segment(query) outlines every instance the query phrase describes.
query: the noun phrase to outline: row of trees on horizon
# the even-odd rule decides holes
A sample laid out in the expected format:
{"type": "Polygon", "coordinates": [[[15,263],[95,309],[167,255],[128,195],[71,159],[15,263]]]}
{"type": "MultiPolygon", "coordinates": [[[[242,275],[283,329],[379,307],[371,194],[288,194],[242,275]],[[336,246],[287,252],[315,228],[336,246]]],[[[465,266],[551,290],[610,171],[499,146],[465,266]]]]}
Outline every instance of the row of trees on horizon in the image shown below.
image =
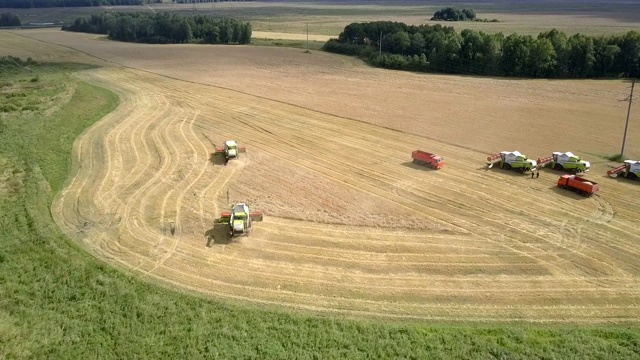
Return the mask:
{"type": "MultiPolygon", "coordinates": [[[[162,3],[164,0],[0,0],[0,8],[40,8],[63,7],[83,7],[106,6],[115,6],[144,5],[158,3],[162,3]]],[[[172,0],[173,3],[193,3],[194,1],[197,3],[224,2],[231,1],[252,1],[250,0],[172,0]]]]}
{"type": "Polygon", "coordinates": [[[69,31],[102,34],[108,35],[110,39],[119,41],[163,44],[172,43],[238,44],[249,44],[251,40],[252,28],[250,23],[227,18],[219,19],[204,15],[190,16],[184,16],[176,14],[160,13],[105,13],[97,15],[92,15],[87,18],[78,18],[71,24],[63,26],[62,30],[69,31]]]}
{"type": "Polygon", "coordinates": [[[491,34],[468,29],[457,32],[454,28],[440,25],[427,25],[411,26],[397,22],[371,22],[367,23],[354,23],[347,25],[337,39],[332,39],[324,45],[323,50],[337,53],[359,56],[376,66],[394,69],[417,71],[500,76],[552,78],[640,77],[640,32],[630,31],[625,34],[595,37],[578,34],[569,36],[555,29],[541,33],[537,36],[512,34],[507,36],[501,33],[491,34]]]}

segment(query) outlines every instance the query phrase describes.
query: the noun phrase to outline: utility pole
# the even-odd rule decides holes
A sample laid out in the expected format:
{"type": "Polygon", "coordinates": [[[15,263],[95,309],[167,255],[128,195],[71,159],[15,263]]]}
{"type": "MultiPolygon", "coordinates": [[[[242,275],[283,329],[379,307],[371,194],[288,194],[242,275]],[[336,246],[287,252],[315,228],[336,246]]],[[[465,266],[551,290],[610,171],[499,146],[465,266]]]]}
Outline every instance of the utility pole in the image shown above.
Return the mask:
{"type": "Polygon", "coordinates": [[[630,95],[628,99],[629,104],[628,107],[628,111],[626,121],[623,138],[621,151],[620,153],[622,157],[624,154],[624,149],[625,145],[628,126],[630,114],[631,107],[633,99],[633,94],[635,82],[635,79],[633,79],[632,82],[630,95]]]}
{"type": "Polygon", "coordinates": [[[307,37],[306,44],[306,51],[308,54],[309,50],[309,44],[308,27],[308,23],[306,23],[306,39],[307,37]]]}
{"type": "Polygon", "coordinates": [[[382,31],[380,31],[379,46],[379,57],[381,57],[381,53],[382,37],[382,31]]]}

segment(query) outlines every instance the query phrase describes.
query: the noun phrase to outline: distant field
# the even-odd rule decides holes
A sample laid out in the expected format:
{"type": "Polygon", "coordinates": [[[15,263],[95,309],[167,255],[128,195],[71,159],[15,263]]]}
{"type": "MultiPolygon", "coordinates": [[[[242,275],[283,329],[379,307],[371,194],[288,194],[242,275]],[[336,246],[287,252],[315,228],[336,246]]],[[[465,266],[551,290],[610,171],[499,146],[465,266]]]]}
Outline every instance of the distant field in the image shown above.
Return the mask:
{"type": "Polygon", "coordinates": [[[0,12],[11,11],[19,15],[23,23],[38,22],[72,21],[76,18],[105,11],[115,11],[176,12],[184,14],[208,14],[214,16],[236,18],[251,22],[255,31],[283,33],[305,33],[308,23],[310,34],[337,36],[347,24],[354,22],[379,21],[398,21],[413,25],[439,23],[460,29],[470,28],[487,32],[534,34],[553,28],[561,30],[569,34],[582,33],[593,35],[620,33],[640,28],[640,3],[624,1],[562,1],[538,0],[525,2],[493,1],[478,3],[456,3],[456,6],[474,8],[479,18],[498,19],[499,23],[465,22],[445,23],[429,21],[435,11],[444,6],[441,2],[394,1],[391,5],[384,5],[380,2],[367,3],[362,1],[357,2],[341,1],[316,3],[311,2],[236,2],[192,4],[161,4],[139,7],[67,8],[35,9],[0,9],[0,12]]]}

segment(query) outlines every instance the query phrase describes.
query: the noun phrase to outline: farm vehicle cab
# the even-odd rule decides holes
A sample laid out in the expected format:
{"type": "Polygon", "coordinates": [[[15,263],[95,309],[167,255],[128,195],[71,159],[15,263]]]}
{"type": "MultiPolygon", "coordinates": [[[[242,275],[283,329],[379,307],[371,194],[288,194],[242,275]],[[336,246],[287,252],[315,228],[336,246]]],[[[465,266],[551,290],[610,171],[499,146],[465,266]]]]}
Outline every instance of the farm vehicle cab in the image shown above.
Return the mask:
{"type": "Polygon", "coordinates": [[[544,157],[538,159],[538,164],[542,167],[549,166],[556,170],[561,171],[566,171],[572,173],[576,173],[585,172],[589,171],[590,167],[590,162],[583,160],[579,157],[570,152],[553,152],[551,156],[544,157]]]}
{"type": "Polygon", "coordinates": [[[487,164],[488,168],[492,168],[494,165],[499,164],[500,168],[505,169],[512,169],[521,173],[529,171],[536,168],[537,164],[536,160],[528,159],[525,155],[520,153],[517,151],[502,151],[501,153],[492,155],[487,158],[487,164]]]}
{"type": "Polygon", "coordinates": [[[617,167],[608,171],[607,174],[611,177],[616,178],[620,176],[631,179],[640,179],[640,161],[629,160],[625,160],[623,165],[617,167]]]}
{"type": "Polygon", "coordinates": [[[222,213],[217,222],[222,223],[227,223],[229,227],[228,234],[231,238],[241,236],[246,236],[252,231],[252,221],[262,221],[263,217],[263,213],[259,211],[250,211],[248,205],[245,203],[238,203],[233,205],[230,212],[222,213]]]}

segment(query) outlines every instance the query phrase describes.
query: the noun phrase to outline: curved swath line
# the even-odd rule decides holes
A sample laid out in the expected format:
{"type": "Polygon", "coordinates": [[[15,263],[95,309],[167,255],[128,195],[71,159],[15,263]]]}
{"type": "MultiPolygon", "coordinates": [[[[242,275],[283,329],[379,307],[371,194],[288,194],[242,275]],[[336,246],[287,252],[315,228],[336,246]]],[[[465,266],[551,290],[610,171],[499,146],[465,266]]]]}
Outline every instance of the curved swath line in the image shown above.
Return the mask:
{"type": "MultiPolygon", "coordinates": [[[[561,294],[566,294],[568,283],[555,285],[555,287],[541,288],[531,288],[521,287],[505,288],[503,283],[500,287],[493,287],[488,283],[486,287],[469,289],[460,287],[461,283],[470,280],[466,279],[448,278],[435,285],[428,284],[434,280],[428,277],[413,279],[412,284],[402,285],[395,285],[398,279],[392,278],[372,284],[369,276],[366,277],[367,283],[361,283],[356,280],[336,282],[315,277],[308,277],[300,276],[293,270],[284,273],[280,272],[266,272],[262,269],[251,270],[241,266],[226,266],[216,262],[215,270],[223,269],[235,275],[240,279],[262,280],[279,279],[285,282],[290,281],[307,286],[327,285],[334,289],[341,288],[345,290],[358,289],[365,290],[369,289],[386,290],[400,290],[407,291],[412,290],[463,293],[486,293],[490,292],[532,294],[555,292],[561,294]],[[449,280],[453,280],[450,285],[449,280]]],[[[581,292],[595,292],[603,290],[601,286],[587,286],[588,282],[571,288],[572,293],[581,292]]],[[[640,290],[637,286],[623,289],[615,288],[615,292],[627,295],[640,295],[640,290]]]]}
{"type": "MultiPolygon", "coordinates": [[[[183,108],[173,117],[166,117],[167,121],[161,121],[153,132],[153,136],[155,144],[154,149],[160,149],[160,157],[162,165],[159,171],[155,171],[154,183],[148,182],[150,188],[144,187],[139,190],[144,191],[144,197],[140,199],[138,212],[141,214],[147,214],[146,207],[146,199],[156,192],[159,187],[168,185],[173,188],[172,184],[165,182],[161,177],[165,175],[174,173],[179,163],[180,151],[174,144],[169,134],[169,130],[172,124],[176,123],[178,119],[182,117],[185,111],[183,108]],[[164,134],[166,141],[163,143],[159,135],[160,130],[164,130],[164,134]],[[168,144],[174,151],[167,151],[163,144],[168,144]],[[171,169],[166,170],[171,164],[171,169]]],[[[162,243],[162,237],[160,239],[157,232],[151,231],[149,226],[143,216],[141,216],[141,223],[146,226],[141,229],[149,238],[158,238],[157,242],[152,248],[150,255],[151,258],[155,253],[159,244],[162,243]]],[[[129,229],[131,236],[135,238],[136,234],[133,229],[129,229]]],[[[160,222],[161,226],[164,226],[163,215],[161,213],[160,222]]],[[[135,269],[138,269],[145,264],[143,260],[135,269]]],[[[187,117],[182,118],[184,122],[187,117]]],[[[164,237],[163,233],[159,235],[164,237]]]]}
{"type": "MultiPolygon", "coordinates": [[[[186,120],[186,116],[183,118],[184,109],[181,109],[174,117],[168,117],[159,123],[156,129],[158,130],[163,129],[167,137],[168,143],[173,149],[176,161],[168,161],[174,158],[169,152],[162,151],[167,160],[163,164],[160,170],[131,196],[131,200],[136,199],[133,203],[138,203],[141,209],[135,212],[139,214],[145,214],[144,209],[144,200],[152,191],[158,187],[166,184],[161,177],[166,174],[167,167],[172,166],[168,173],[173,173],[179,164],[180,150],[175,147],[170,139],[168,132],[170,125],[176,123],[179,118],[186,120]],[[137,201],[138,197],[141,200],[137,201]]],[[[137,230],[129,226],[129,222],[125,222],[127,232],[133,239],[137,239],[147,245],[151,246],[151,251],[150,256],[154,256],[154,251],[161,242],[164,235],[153,231],[148,227],[143,227],[137,230]],[[158,239],[155,243],[151,240],[148,241],[144,239],[158,239]]],[[[145,261],[141,261],[133,270],[137,270],[145,264],[145,261]]],[[[133,210],[130,205],[124,203],[125,209],[133,210]]],[[[140,215],[141,222],[146,225],[146,222],[143,221],[144,216],[140,215]]],[[[131,216],[124,214],[128,218],[131,216]]],[[[161,214],[161,223],[163,223],[161,214]]]]}
{"type": "MultiPolygon", "coordinates": [[[[114,179],[114,186],[102,196],[107,197],[106,206],[111,205],[111,202],[119,198],[113,195],[117,190],[119,194],[127,192],[128,188],[144,175],[145,170],[149,164],[143,164],[140,152],[133,137],[137,133],[145,133],[152,123],[152,119],[154,119],[163,111],[163,104],[158,100],[157,96],[153,96],[158,102],[158,106],[155,106],[153,112],[137,123],[130,121],[124,122],[133,125],[132,129],[128,131],[128,126],[123,128],[116,134],[114,143],[117,148],[115,151],[121,159],[118,163],[123,167],[119,175],[125,177],[121,178],[119,177],[114,179]],[[124,154],[130,155],[131,153],[125,149],[125,142],[131,145],[135,159],[133,168],[129,169],[124,168],[125,165],[124,154]],[[122,134],[127,130],[127,137],[123,139],[122,134]],[[133,178],[133,180],[128,179],[133,178]]],[[[149,152],[146,143],[142,144],[148,156],[149,152]]],[[[145,107],[152,107],[152,105],[146,105],[150,102],[145,100],[145,107]]],[[[164,107],[166,108],[167,104],[165,102],[164,107]]]]}
{"type": "MultiPolygon", "coordinates": [[[[134,209],[135,204],[140,204],[139,197],[142,201],[141,197],[148,188],[154,185],[158,181],[162,181],[157,173],[153,173],[155,174],[149,178],[135,191],[128,197],[128,203],[122,203],[122,207],[121,209],[123,222],[122,223],[125,229],[135,238],[135,233],[132,229],[131,222],[133,220],[132,213],[140,214],[139,210],[134,209]]],[[[166,122],[172,122],[181,116],[182,112],[181,112],[174,117],[167,117],[159,122],[158,126],[166,122]]],[[[140,175],[132,180],[135,182],[139,177],[143,175],[150,164],[152,160],[152,156],[150,156],[150,152],[147,151],[148,160],[146,168],[142,171],[140,175]]],[[[148,128],[153,121],[149,120],[149,123],[144,132],[140,132],[132,133],[132,137],[135,134],[144,139],[144,137],[148,128]]],[[[131,186],[122,182],[121,185],[123,190],[131,186]]],[[[157,235],[147,229],[146,229],[150,236],[154,236],[157,235]]],[[[153,119],[158,119],[159,115],[155,115],[153,119]]],[[[145,216],[140,216],[141,221],[145,216]]]]}
{"type": "MultiPolygon", "coordinates": [[[[128,126],[126,122],[117,122],[105,137],[105,144],[104,148],[107,153],[107,171],[97,188],[98,200],[103,201],[104,192],[101,190],[104,188],[106,180],[110,178],[109,174],[112,172],[113,164],[111,153],[112,146],[117,148],[120,144],[113,139],[114,133],[117,129],[128,126]]],[[[140,106],[149,107],[142,100],[140,93],[123,83],[119,83],[123,86],[113,90],[118,93],[121,100],[121,106],[125,105],[127,109],[117,110],[116,114],[126,113],[130,113],[140,106]],[[129,94],[135,96],[135,101],[133,101],[126,95],[129,94]]],[[[94,80],[103,86],[108,85],[108,80],[104,78],[104,75],[96,72],[94,76],[99,78],[94,80]]],[[[118,163],[122,164],[121,152],[117,152],[119,159],[118,163]]],[[[86,76],[85,79],[89,80],[86,76]]]]}
{"type": "MultiPolygon", "coordinates": [[[[154,111],[144,118],[140,119],[138,123],[130,120],[133,117],[128,115],[127,120],[122,122],[123,125],[115,135],[114,144],[116,147],[115,153],[118,155],[119,159],[116,163],[124,167],[125,161],[123,155],[128,153],[123,146],[124,140],[120,138],[126,130],[128,136],[133,136],[142,126],[146,124],[145,129],[151,124],[150,120],[156,117],[158,113],[162,111],[168,104],[164,104],[154,95],[158,105],[154,107],[154,111]],[[132,125],[133,127],[129,130],[132,125]]],[[[121,175],[126,175],[121,180],[119,177],[114,179],[114,184],[127,184],[128,177],[135,176],[134,180],[129,183],[132,183],[139,178],[142,174],[135,174],[140,171],[144,171],[145,167],[141,162],[140,155],[135,142],[131,141],[133,138],[131,137],[129,142],[133,149],[133,153],[135,157],[135,165],[132,169],[120,171],[121,175]]],[[[113,191],[117,190],[115,185],[111,189],[104,194],[103,198],[109,196],[106,205],[109,206],[112,200],[116,199],[116,196],[112,196],[113,191]]],[[[145,96],[143,102],[145,109],[141,109],[140,114],[147,114],[146,108],[154,106],[149,101],[144,101],[149,97],[145,96]]],[[[125,193],[126,188],[120,190],[125,193]]]]}
{"type": "MultiPolygon", "coordinates": [[[[195,180],[194,180],[181,192],[176,201],[176,211],[175,220],[176,228],[180,230],[180,216],[182,205],[182,200],[185,194],[190,191],[193,186],[202,176],[206,170],[206,163],[201,169],[195,180]]],[[[180,184],[184,183],[185,181],[194,170],[199,163],[198,151],[193,146],[184,132],[183,128],[184,122],[180,125],[180,131],[182,136],[189,145],[193,152],[194,158],[194,164],[185,178],[180,184]]],[[[167,253],[163,255],[161,259],[154,264],[153,268],[146,272],[145,276],[152,272],[162,265],[174,252],[178,245],[179,237],[176,236],[172,247],[167,253]]],[[[163,199],[161,220],[164,221],[164,210],[168,197],[172,194],[173,190],[163,199]]],[[[194,115],[191,121],[192,124],[199,114],[198,110],[194,115]]],[[[163,235],[163,240],[167,237],[163,235]]],[[[180,188],[178,185],[175,189],[180,188]]]]}
{"type": "MultiPolygon", "coordinates": [[[[259,294],[263,295],[270,294],[279,298],[283,295],[288,295],[297,300],[299,297],[308,298],[311,303],[324,299],[328,303],[339,301],[356,305],[358,309],[363,308],[363,304],[367,304],[366,308],[377,308],[383,307],[386,311],[379,314],[393,313],[393,309],[402,311],[403,312],[413,308],[412,314],[421,309],[432,309],[436,308],[440,312],[444,310],[449,311],[454,310],[483,309],[483,313],[491,312],[489,310],[494,310],[503,312],[506,311],[533,309],[542,310],[563,310],[562,317],[566,319],[568,310],[603,309],[619,309],[626,312],[633,309],[640,309],[640,306],[619,306],[605,305],[601,306],[587,305],[555,305],[551,306],[537,305],[511,305],[508,307],[504,307],[492,305],[480,305],[439,303],[418,304],[414,303],[395,301],[390,301],[372,300],[357,298],[338,298],[316,294],[311,294],[282,290],[255,287],[251,286],[228,283],[194,274],[184,272],[175,268],[174,271],[180,275],[180,279],[187,277],[199,280],[206,280],[206,282],[215,284],[215,289],[219,289],[224,286],[241,290],[243,290],[249,294],[259,294]]],[[[232,294],[215,291],[211,293],[224,297],[243,298],[247,300],[262,301],[253,297],[232,294]]],[[[293,302],[288,302],[276,301],[275,303],[285,306],[291,306],[293,302]]],[[[334,310],[341,308],[335,305],[324,307],[328,310],[334,310]]],[[[632,318],[638,321],[640,317],[632,318]]],[[[170,279],[162,277],[161,279],[170,280],[170,279]]],[[[552,318],[558,316],[554,314],[552,318]]]]}

